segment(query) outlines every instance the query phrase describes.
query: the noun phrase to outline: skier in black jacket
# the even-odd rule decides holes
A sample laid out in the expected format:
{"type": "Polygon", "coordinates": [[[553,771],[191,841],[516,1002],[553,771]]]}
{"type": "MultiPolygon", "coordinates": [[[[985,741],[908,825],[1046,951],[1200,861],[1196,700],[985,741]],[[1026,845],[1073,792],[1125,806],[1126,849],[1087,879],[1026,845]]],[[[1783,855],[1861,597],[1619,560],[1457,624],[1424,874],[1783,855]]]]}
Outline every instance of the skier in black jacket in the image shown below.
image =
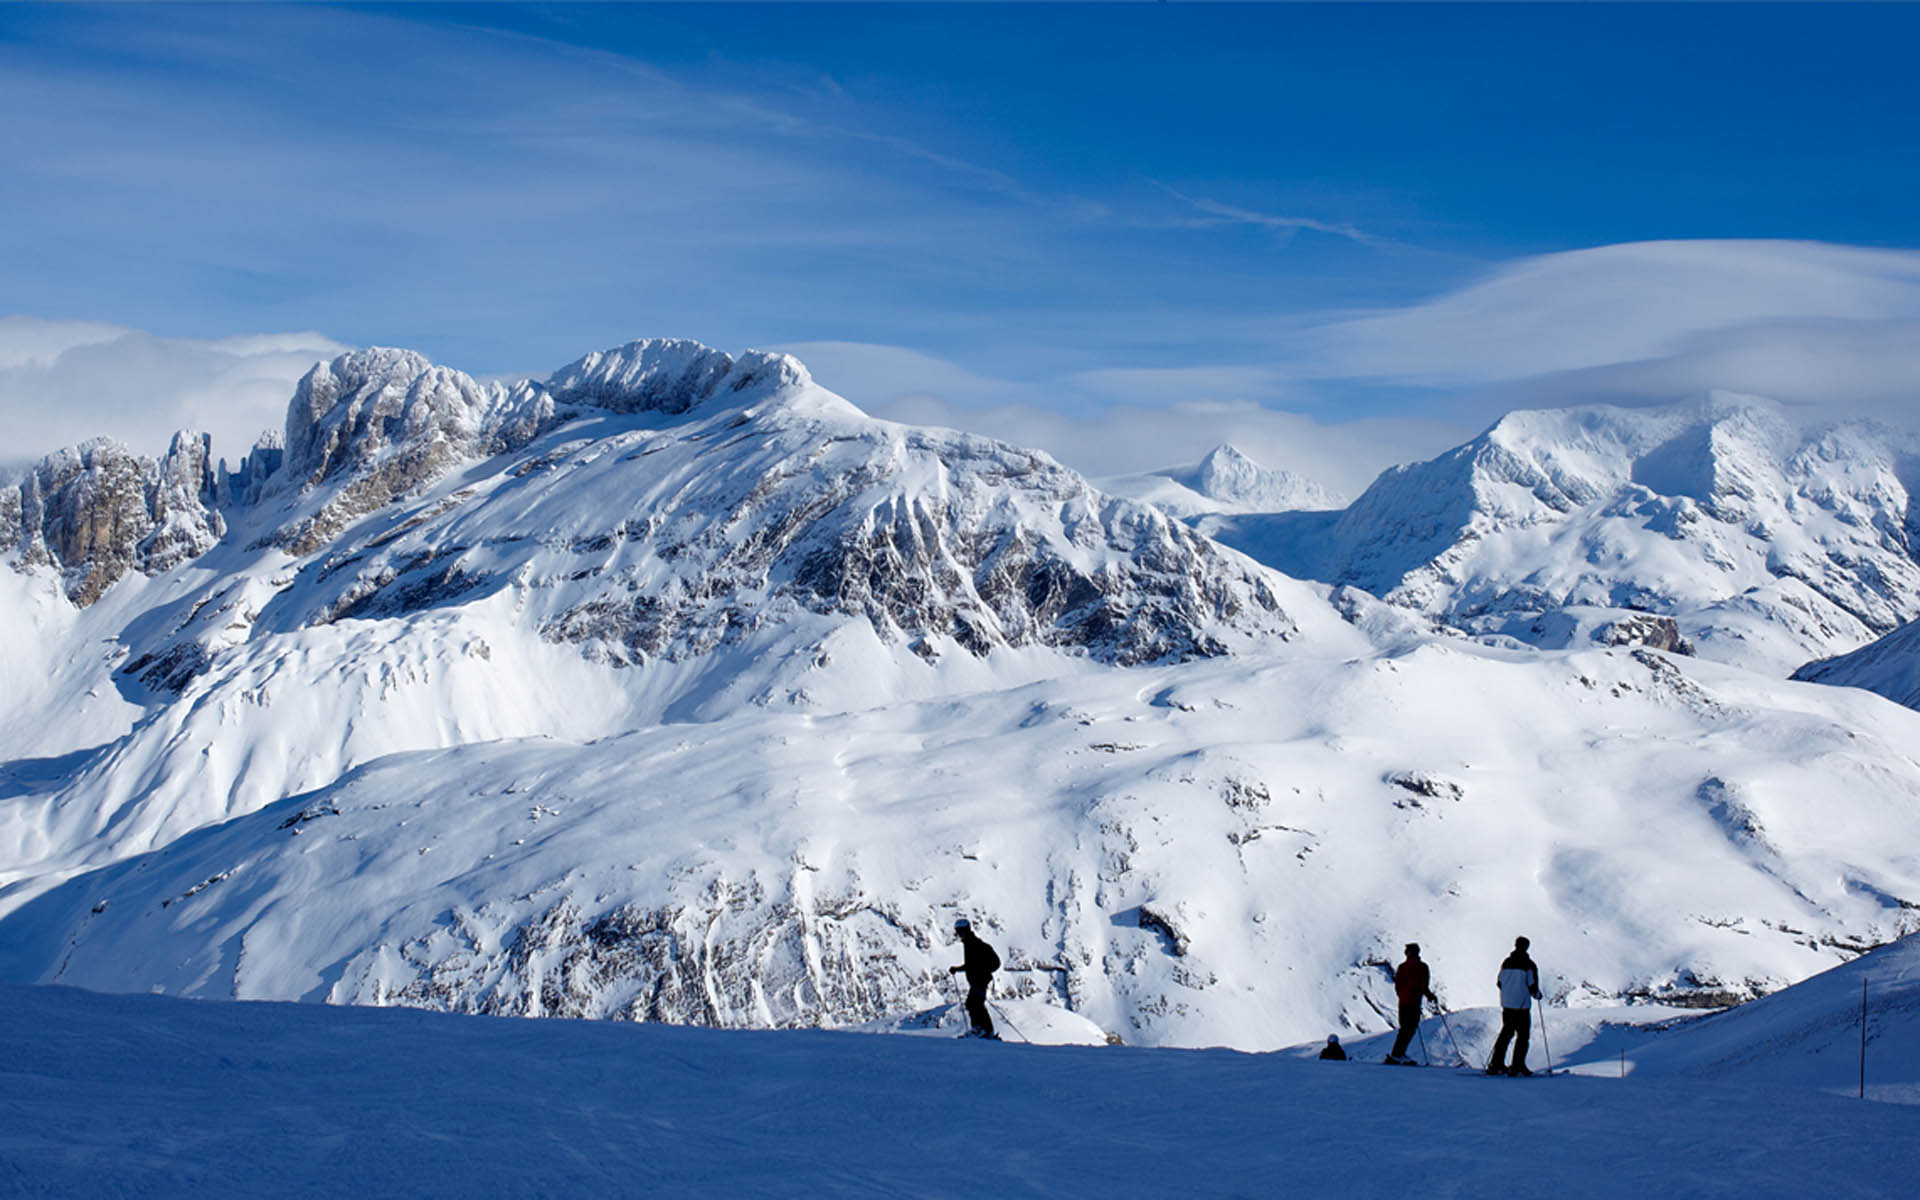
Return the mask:
{"type": "Polygon", "coordinates": [[[950,968],[949,974],[964,972],[969,986],[966,1007],[971,1027],[969,1033],[973,1036],[996,1038],[993,1022],[986,1003],[986,991],[993,974],[1002,964],[993,948],[974,934],[969,920],[963,917],[956,920],[954,930],[964,949],[964,963],[950,968]]]}

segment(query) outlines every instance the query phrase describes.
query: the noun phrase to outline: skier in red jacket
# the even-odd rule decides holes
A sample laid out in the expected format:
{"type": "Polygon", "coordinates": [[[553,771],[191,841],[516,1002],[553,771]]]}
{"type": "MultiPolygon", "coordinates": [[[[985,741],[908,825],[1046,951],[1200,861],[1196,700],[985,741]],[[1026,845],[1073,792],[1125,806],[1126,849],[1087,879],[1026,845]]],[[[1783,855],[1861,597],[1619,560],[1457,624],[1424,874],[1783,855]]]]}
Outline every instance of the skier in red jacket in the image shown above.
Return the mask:
{"type": "Polygon", "coordinates": [[[1385,1061],[1392,1064],[1412,1064],[1413,1060],[1405,1054],[1417,1030],[1421,1017],[1423,999],[1437,1000],[1430,988],[1429,966],[1420,958],[1419,947],[1415,942],[1405,945],[1406,959],[1393,973],[1398,1002],[1399,1031],[1392,1048],[1385,1061]]]}

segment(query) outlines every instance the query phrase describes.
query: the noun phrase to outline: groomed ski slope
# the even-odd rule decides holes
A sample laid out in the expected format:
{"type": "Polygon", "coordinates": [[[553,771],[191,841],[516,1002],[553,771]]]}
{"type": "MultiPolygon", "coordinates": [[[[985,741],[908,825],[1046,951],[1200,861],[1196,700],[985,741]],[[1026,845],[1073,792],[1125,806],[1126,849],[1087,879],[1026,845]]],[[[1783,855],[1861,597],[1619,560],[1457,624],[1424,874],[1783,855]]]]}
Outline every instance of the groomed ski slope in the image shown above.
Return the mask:
{"type": "Polygon", "coordinates": [[[1277,1054],[1006,1043],[818,1031],[730,1031],[645,1024],[472,1017],[396,1009],[211,1002],[0,986],[0,1194],[63,1197],[210,1195],[603,1196],[1479,1196],[1908,1197],[1920,1158],[1920,1108],[1848,1099],[1801,1087],[1646,1077],[1503,1080],[1466,1072],[1323,1063],[1277,1054]]]}

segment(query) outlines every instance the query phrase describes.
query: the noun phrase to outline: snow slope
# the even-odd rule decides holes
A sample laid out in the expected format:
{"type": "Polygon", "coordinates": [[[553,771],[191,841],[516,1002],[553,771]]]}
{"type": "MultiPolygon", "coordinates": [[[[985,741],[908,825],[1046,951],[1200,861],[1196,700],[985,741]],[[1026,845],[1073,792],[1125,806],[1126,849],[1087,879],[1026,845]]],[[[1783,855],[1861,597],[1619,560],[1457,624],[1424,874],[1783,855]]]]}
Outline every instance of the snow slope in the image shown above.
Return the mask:
{"type": "Polygon", "coordinates": [[[1805,661],[1854,649],[1920,614],[1920,565],[1914,554],[1920,519],[1909,498],[1920,464],[1912,439],[1872,426],[1848,425],[1802,430],[1766,401],[1717,393],[1708,400],[1647,409],[1597,407],[1509,413],[1480,437],[1434,460],[1388,470],[1343,513],[1203,518],[1198,528],[1292,575],[1357,586],[1475,634],[1501,634],[1541,647],[1649,641],[1783,676],[1805,661]]]}
{"type": "Polygon", "coordinates": [[[606,1023],[513,1021],[386,1010],[204,1003],[1,986],[0,1192],[97,1199],[140,1195],[677,1196],[1325,1196],[1488,1195],[1565,1198],[1629,1195],[1887,1197],[1907,1196],[1920,1161],[1920,1109],[1739,1084],[1645,1079],[1490,1080],[1462,1073],[1294,1061],[1281,1056],[1069,1046],[1048,1047],[822,1032],[747,1033],[606,1023]]]}
{"type": "Polygon", "coordinates": [[[72,877],[7,918],[0,976],[98,988],[747,1026],[845,1024],[944,1003],[952,917],[968,914],[1003,951],[1011,996],[1050,997],[1128,1042],[1267,1048],[1386,1024],[1393,1007],[1385,965],[1409,936],[1426,945],[1450,1004],[1485,1004],[1494,965],[1515,932],[1529,933],[1556,1001],[1597,1006],[1635,997],[1722,1004],[1783,986],[1913,929],[1920,888],[1919,715],[1864,694],[1781,682],[1638,649],[1537,657],[1432,641],[1396,655],[1207,662],[1095,673],[834,714],[768,713],[645,728],[587,743],[555,739],[494,742],[378,759],[319,789],[72,877]]]}
{"type": "Polygon", "coordinates": [[[1773,995],[1676,1028],[1627,1056],[1629,1069],[1638,1075],[1695,1078],[1755,1085],[1795,1085],[1853,1096],[1859,1087],[1860,1025],[1863,997],[1866,1002],[1866,1097],[1920,1106],[1920,938],[1909,937],[1773,995]]]}
{"type": "Polygon", "coordinates": [[[1920,708],[1920,622],[1909,622],[1867,645],[1848,653],[1806,664],[1793,674],[1793,678],[1836,686],[1863,688],[1911,708],[1920,708]]]}

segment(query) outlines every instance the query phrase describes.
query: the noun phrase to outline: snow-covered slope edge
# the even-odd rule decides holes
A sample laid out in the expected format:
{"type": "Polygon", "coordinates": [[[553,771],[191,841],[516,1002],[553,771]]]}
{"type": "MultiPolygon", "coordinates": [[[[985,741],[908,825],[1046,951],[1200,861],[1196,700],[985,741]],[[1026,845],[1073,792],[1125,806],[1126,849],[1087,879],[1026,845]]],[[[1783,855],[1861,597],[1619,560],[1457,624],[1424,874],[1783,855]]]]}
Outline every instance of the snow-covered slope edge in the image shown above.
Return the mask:
{"type": "Polygon", "coordinates": [[[1782,991],[1728,1011],[1682,1024],[1627,1056],[1629,1069],[1642,1076],[1680,1077],[1755,1084],[1787,1084],[1850,1094],[1863,1085],[1869,1098],[1920,1105],[1920,937],[1911,936],[1782,991]],[[1860,1083],[1863,1001],[1865,1021],[1865,1082],[1860,1083]]]}

